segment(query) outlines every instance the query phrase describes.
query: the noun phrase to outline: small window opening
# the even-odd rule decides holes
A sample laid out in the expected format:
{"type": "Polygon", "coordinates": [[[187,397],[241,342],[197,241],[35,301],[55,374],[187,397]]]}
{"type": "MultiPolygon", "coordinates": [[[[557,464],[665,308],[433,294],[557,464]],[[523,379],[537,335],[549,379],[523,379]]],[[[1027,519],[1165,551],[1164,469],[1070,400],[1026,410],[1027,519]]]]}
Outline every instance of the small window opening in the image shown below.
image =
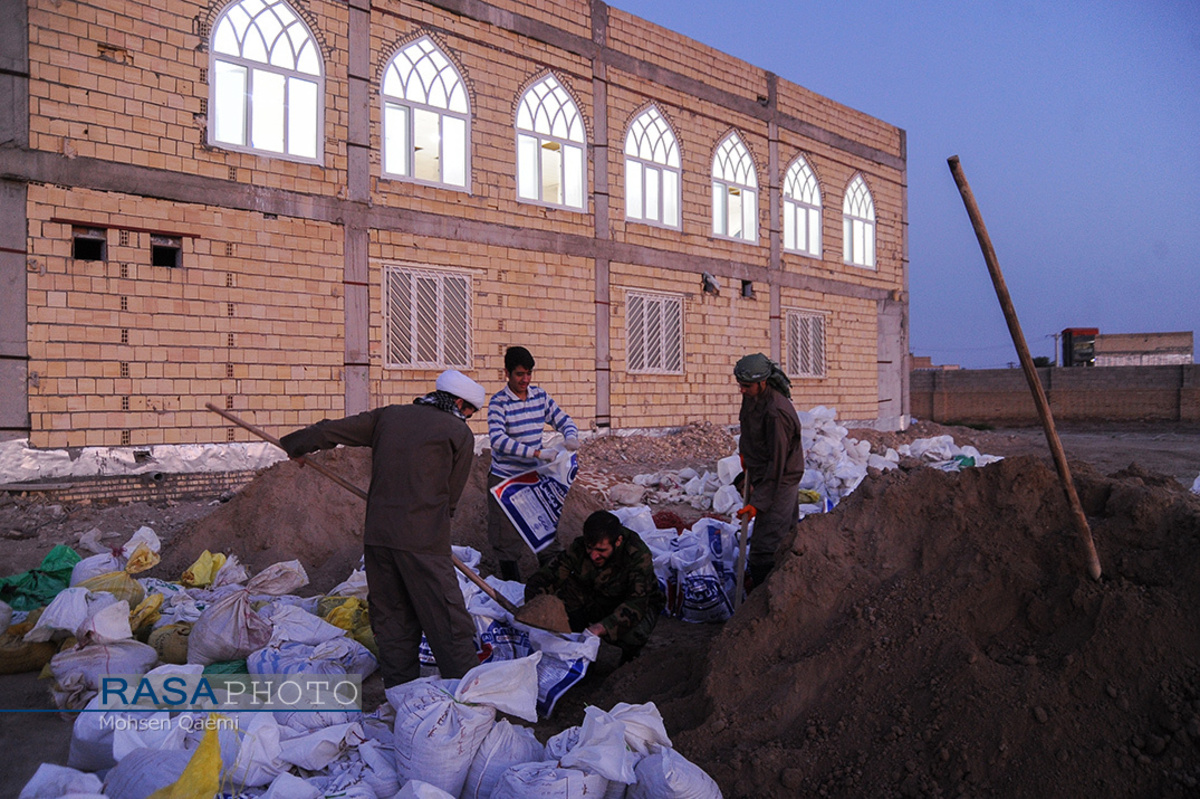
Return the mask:
{"type": "Polygon", "coordinates": [[[176,268],[182,266],[182,243],[180,237],[171,236],[151,235],[151,262],[153,266],[176,268]]]}
{"type": "Polygon", "coordinates": [[[120,436],[121,446],[129,446],[131,443],[131,430],[121,430],[120,436]]]}
{"type": "Polygon", "coordinates": [[[89,228],[75,226],[73,230],[73,259],[87,261],[106,261],[106,244],[107,230],[102,228],[89,228]]]}

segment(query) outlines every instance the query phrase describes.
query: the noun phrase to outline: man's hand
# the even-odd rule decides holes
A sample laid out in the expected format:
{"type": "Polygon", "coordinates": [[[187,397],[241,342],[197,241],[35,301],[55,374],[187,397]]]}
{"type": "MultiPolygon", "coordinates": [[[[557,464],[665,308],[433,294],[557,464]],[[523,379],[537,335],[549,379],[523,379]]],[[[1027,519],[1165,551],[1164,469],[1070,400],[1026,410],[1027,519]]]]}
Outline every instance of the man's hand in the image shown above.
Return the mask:
{"type": "Polygon", "coordinates": [[[744,521],[749,521],[755,518],[757,514],[757,510],[755,506],[751,504],[749,504],[736,511],[735,515],[744,521]]]}
{"type": "Polygon", "coordinates": [[[534,457],[539,460],[546,462],[554,461],[556,453],[543,449],[539,449],[534,451],[534,457]]]}
{"type": "Polygon", "coordinates": [[[580,442],[578,438],[574,436],[565,438],[564,442],[564,446],[567,451],[573,452],[578,450],[580,446],[580,442]]]}
{"type": "Polygon", "coordinates": [[[599,623],[595,623],[586,628],[586,632],[599,637],[603,635],[605,631],[603,624],[599,623]]]}

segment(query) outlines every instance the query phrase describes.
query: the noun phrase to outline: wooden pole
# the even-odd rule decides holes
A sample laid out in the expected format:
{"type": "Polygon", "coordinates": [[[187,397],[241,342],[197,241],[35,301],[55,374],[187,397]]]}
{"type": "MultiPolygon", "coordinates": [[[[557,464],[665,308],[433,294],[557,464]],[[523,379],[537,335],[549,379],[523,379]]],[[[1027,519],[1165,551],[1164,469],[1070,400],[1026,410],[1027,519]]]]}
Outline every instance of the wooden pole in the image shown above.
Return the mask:
{"type": "Polygon", "coordinates": [[[961,167],[958,156],[948,158],[949,167],[962,197],[982,251],[1024,373],[1034,399],[1063,489],[1070,506],[1075,526],[1086,555],[1088,571],[1093,580],[1100,580],[1101,569],[1088,523],[1073,482],[1062,445],[1057,433],[1047,398],[1034,366],[994,250],[980,211],[961,167]]]}
{"type": "MultiPolygon", "coordinates": [[[[456,555],[450,554],[454,566],[485,593],[507,611],[515,615],[518,607],[497,591],[473,570],[465,565],[456,555]]],[[[307,465],[362,499],[367,500],[367,493],[322,465],[301,457],[294,459],[301,465],[307,465]]],[[[261,429],[242,420],[233,414],[218,408],[211,403],[206,403],[205,407],[275,446],[280,447],[279,440],[271,436],[261,429]]]]}
{"type": "MultiPolygon", "coordinates": [[[[748,556],[748,536],[749,520],[735,515],[739,522],[738,549],[735,568],[735,594],[733,600],[733,606],[734,612],[738,609],[742,601],[745,574],[748,556]]],[[[742,507],[747,506],[750,484],[748,474],[743,470],[742,474],[743,482],[743,487],[741,495],[742,507]]]]}

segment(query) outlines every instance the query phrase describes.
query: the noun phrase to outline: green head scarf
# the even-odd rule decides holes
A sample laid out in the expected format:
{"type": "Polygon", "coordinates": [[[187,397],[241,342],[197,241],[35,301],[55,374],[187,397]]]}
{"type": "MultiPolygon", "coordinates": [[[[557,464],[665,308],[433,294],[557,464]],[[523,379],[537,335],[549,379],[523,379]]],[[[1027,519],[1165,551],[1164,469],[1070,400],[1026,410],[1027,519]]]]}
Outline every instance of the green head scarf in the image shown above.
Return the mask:
{"type": "Polygon", "coordinates": [[[752,383],[764,381],[781,393],[786,397],[791,398],[790,381],[779,366],[762,353],[755,353],[741,358],[734,367],[734,378],[740,383],[752,383]]]}

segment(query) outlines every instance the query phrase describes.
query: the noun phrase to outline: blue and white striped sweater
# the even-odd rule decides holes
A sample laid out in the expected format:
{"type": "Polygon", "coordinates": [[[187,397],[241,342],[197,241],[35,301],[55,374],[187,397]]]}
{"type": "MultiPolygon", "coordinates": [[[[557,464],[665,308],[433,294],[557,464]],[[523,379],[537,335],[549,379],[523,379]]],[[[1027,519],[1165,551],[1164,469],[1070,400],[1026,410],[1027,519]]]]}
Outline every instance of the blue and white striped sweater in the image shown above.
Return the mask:
{"type": "Polygon", "coordinates": [[[522,401],[506,386],[490,398],[488,406],[488,421],[489,439],[492,453],[491,472],[496,475],[507,477],[526,471],[538,465],[533,453],[541,447],[544,427],[548,423],[565,437],[578,437],[578,429],[571,417],[561,410],[547,392],[537,386],[529,385],[526,400],[522,401]]]}

